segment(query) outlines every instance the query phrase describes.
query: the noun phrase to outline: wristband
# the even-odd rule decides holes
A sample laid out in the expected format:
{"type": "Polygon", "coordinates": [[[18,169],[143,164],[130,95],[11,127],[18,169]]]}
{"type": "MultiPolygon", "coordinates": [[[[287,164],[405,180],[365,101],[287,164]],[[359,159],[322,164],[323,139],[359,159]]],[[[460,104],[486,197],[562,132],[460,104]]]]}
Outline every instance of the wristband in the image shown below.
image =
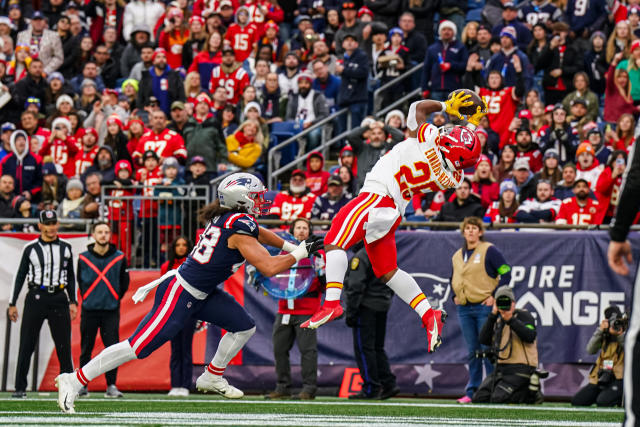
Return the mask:
{"type": "Polygon", "coordinates": [[[416,116],[416,108],[418,103],[423,102],[421,101],[416,101],[411,104],[407,117],[407,127],[410,131],[414,131],[416,130],[418,126],[416,116]]]}
{"type": "Polygon", "coordinates": [[[284,251],[288,252],[290,253],[294,251],[298,246],[293,243],[290,242],[285,240],[281,249],[284,251]]]}
{"type": "Polygon", "coordinates": [[[475,124],[471,123],[467,123],[465,126],[469,129],[473,131],[475,131],[477,127],[475,124]]]}
{"type": "Polygon", "coordinates": [[[444,112],[442,113],[446,112],[447,106],[444,102],[440,102],[440,103],[442,107],[441,112],[444,112]]]}
{"type": "Polygon", "coordinates": [[[289,255],[291,255],[295,258],[296,262],[300,261],[302,259],[307,257],[308,253],[306,249],[306,245],[303,241],[302,243],[289,253],[289,255]]]}

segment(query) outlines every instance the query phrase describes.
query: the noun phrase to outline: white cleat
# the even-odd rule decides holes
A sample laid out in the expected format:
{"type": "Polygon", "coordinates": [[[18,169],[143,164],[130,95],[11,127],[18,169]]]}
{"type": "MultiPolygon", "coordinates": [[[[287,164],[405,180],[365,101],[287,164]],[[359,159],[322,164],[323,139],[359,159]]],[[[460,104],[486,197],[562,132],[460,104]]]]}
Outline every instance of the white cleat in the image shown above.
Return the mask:
{"type": "Polygon", "coordinates": [[[75,373],[64,373],[55,378],[55,384],[58,391],[58,405],[64,413],[75,414],[74,403],[78,395],[79,390],[74,383],[74,377],[75,373]]]}
{"type": "Polygon", "coordinates": [[[240,390],[230,385],[225,378],[219,376],[215,376],[205,371],[196,381],[196,389],[205,393],[210,391],[221,394],[223,397],[231,399],[238,399],[243,397],[244,393],[240,390]]]}

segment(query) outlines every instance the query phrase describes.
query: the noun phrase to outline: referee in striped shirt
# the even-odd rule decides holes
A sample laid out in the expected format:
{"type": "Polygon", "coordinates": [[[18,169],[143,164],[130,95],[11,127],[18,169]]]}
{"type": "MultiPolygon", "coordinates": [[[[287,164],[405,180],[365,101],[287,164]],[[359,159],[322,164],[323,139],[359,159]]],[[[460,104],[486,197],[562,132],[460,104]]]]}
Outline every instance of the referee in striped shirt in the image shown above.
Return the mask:
{"type": "Polygon", "coordinates": [[[71,244],[58,237],[58,222],[56,212],[51,210],[40,211],[39,229],[41,233],[39,238],[28,243],[23,250],[19,267],[15,279],[13,291],[9,305],[8,314],[11,321],[16,322],[18,318],[17,299],[26,280],[28,291],[25,302],[20,335],[20,341],[16,373],[14,398],[26,397],[27,377],[31,357],[44,320],[47,319],[55,345],[61,373],[73,371],[71,348],[71,321],[77,316],[77,303],[71,244]]]}

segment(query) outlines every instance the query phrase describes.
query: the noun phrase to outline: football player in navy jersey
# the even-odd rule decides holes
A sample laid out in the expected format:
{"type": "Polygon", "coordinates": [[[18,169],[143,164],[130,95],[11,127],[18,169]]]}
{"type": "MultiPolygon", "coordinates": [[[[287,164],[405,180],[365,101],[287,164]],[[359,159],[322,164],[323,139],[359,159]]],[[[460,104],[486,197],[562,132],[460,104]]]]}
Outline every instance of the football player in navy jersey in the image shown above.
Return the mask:
{"type": "Polygon", "coordinates": [[[265,276],[271,276],[288,269],[296,262],[323,248],[322,239],[312,237],[297,245],[285,241],[271,232],[258,226],[254,216],[268,212],[270,202],[264,200],[265,186],[254,176],[247,173],[236,173],[223,180],[218,188],[218,199],[201,210],[200,219],[207,224],[196,246],[182,265],[176,270],[169,271],[159,279],[138,289],[132,298],[136,303],[143,300],[153,288],[158,287],[153,306],[131,337],[104,350],[75,373],[62,374],[55,379],[58,390],[58,404],[65,413],[75,413],[74,402],[81,387],[98,376],[131,360],[145,358],[183,329],[185,323],[193,318],[208,322],[225,329],[228,333],[223,336],[211,362],[196,382],[196,388],[201,391],[212,391],[231,399],[242,398],[243,392],[229,384],[222,376],[227,365],[256,331],[254,320],[234,298],[218,287],[247,261],[265,276]],[[271,256],[262,244],[281,248],[290,254],[271,256]]]}

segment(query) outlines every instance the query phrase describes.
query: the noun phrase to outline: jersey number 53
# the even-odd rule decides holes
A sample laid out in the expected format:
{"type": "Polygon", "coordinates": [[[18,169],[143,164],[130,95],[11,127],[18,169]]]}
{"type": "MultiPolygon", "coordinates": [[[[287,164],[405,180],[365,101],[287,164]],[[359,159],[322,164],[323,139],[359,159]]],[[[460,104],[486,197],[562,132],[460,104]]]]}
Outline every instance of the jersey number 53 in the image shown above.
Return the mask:
{"type": "Polygon", "coordinates": [[[431,180],[431,170],[429,164],[425,162],[419,161],[413,164],[413,168],[406,165],[402,165],[399,170],[394,176],[400,188],[403,199],[410,201],[413,196],[420,193],[435,192],[439,191],[440,189],[435,182],[431,180]]]}

